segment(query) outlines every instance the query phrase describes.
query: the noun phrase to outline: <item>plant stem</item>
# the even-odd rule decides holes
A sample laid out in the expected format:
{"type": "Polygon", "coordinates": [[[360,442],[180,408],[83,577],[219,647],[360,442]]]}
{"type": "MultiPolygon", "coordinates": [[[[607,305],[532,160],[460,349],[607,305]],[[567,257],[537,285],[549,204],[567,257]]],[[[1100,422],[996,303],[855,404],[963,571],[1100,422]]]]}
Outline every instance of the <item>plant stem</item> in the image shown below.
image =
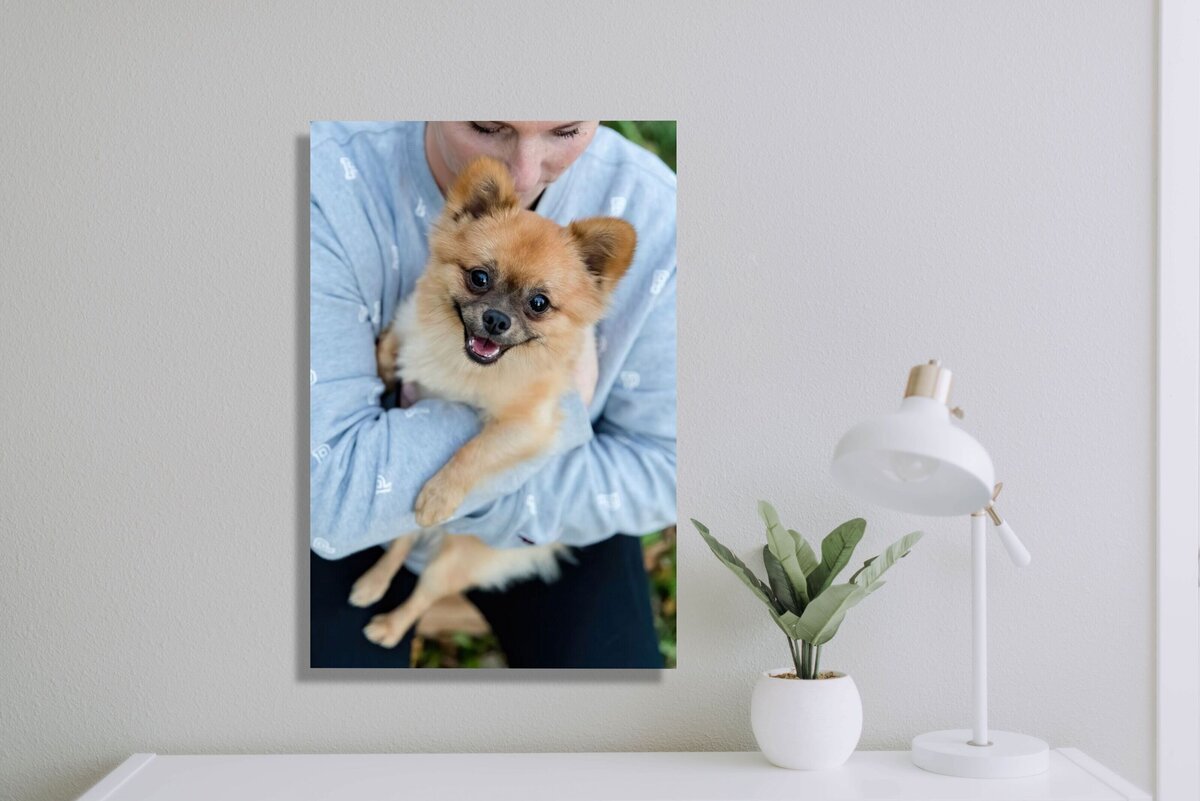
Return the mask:
{"type": "Polygon", "coordinates": [[[806,642],[802,642],[803,662],[803,669],[800,677],[803,679],[812,679],[812,646],[806,642]]]}
{"type": "Polygon", "coordinates": [[[791,654],[793,661],[797,677],[801,676],[801,662],[799,654],[796,647],[796,642],[789,637],[788,638],[789,650],[791,654]]]}
{"type": "Polygon", "coordinates": [[[814,650],[813,671],[813,678],[819,677],[819,666],[821,647],[823,646],[816,646],[814,650]]]}

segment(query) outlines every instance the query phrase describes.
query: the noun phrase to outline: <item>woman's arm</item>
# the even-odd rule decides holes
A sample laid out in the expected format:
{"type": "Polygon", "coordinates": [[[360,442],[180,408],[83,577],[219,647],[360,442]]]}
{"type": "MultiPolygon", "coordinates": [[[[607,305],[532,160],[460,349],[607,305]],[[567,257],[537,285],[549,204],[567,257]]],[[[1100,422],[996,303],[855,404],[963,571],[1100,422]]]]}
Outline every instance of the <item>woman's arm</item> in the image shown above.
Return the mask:
{"type": "MultiPolygon", "coordinates": [[[[310,435],[311,547],[320,556],[337,559],[416,529],[412,508],[420,488],[481,426],[475,411],[465,405],[427,399],[410,408],[384,410],[378,402],[384,388],[376,370],[375,335],[380,297],[365,298],[341,243],[317,202],[310,205],[311,223],[310,368],[310,435]]],[[[475,491],[460,508],[460,513],[470,513],[528,480],[553,455],[579,446],[593,437],[589,417],[578,395],[573,392],[563,400],[564,422],[553,450],[542,457],[523,464],[475,491]]],[[[521,544],[515,534],[492,540],[499,545],[521,544]]],[[[382,264],[367,269],[386,269],[382,264]]]]}
{"type": "Polygon", "coordinates": [[[676,522],[676,350],[675,275],[673,270],[644,321],[634,345],[621,364],[602,416],[595,425],[595,437],[585,444],[554,457],[513,492],[459,521],[456,528],[479,536],[491,544],[511,543],[514,532],[525,543],[540,544],[553,541],[580,546],[604,540],[616,533],[644,534],[676,522]]]}

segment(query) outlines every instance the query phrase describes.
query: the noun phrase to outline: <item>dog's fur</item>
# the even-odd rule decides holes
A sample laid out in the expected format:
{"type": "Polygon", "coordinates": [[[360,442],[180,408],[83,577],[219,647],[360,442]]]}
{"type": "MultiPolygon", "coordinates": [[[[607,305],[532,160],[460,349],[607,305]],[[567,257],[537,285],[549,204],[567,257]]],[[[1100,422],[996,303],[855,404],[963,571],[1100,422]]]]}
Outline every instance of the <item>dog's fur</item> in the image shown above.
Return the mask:
{"type": "MultiPolygon", "coordinates": [[[[560,397],[572,387],[576,360],[615,287],[632,262],[637,237],[632,226],[618,218],[598,217],[575,221],[565,228],[521,207],[506,168],[498,161],[480,157],[464,168],[447,195],[446,206],[432,230],[428,267],[378,343],[379,372],[387,385],[416,383],[422,395],[467,403],[479,410],[484,426],[422,487],[414,507],[417,524],[425,528],[447,521],[475,485],[547,449],[561,421],[560,397]],[[545,312],[535,312],[536,294],[550,302],[545,312]],[[487,273],[486,289],[476,285],[479,269],[487,273]],[[502,331],[497,319],[509,323],[502,331]]],[[[363,631],[372,642],[391,648],[438,598],[472,588],[500,588],[517,579],[538,576],[549,581],[558,575],[557,556],[566,552],[557,544],[496,551],[472,535],[417,531],[397,538],[378,562],[354,584],[349,602],[362,608],[379,601],[418,538],[436,536],[441,542],[407,602],[388,613],[375,616],[363,631]]]]}

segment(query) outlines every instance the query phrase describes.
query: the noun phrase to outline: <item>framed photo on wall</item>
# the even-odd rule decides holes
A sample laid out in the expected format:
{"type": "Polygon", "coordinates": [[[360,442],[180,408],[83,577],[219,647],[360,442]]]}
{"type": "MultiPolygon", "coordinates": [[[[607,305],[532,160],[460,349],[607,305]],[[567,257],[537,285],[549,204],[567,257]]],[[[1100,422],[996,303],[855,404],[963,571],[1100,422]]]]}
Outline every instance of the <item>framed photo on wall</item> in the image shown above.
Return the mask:
{"type": "Polygon", "coordinates": [[[310,134],[310,491],[310,667],[319,668],[397,667],[662,668],[675,665],[676,216],[675,123],[618,121],[413,121],[405,122],[313,122],[310,134]]]}

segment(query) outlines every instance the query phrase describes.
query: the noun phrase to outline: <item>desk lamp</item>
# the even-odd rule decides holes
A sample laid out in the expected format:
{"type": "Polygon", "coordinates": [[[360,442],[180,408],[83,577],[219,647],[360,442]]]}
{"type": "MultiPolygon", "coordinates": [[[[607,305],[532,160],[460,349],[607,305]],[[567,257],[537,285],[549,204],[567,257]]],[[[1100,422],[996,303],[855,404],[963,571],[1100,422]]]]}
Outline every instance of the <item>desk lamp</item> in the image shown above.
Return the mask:
{"type": "Polygon", "coordinates": [[[987,714],[986,537],[988,520],[996,526],[1005,549],[1018,568],[1030,564],[1030,554],[996,510],[996,499],[1003,485],[994,483],[994,469],[988,453],[975,439],[952,423],[951,414],[961,419],[963,411],[947,407],[952,374],[935,360],[912,368],[900,410],[863,423],[850,430],[838,443],[832,463],[833,478],[847,490],[873,503],[899,511],[932,516],[970,515],[973,573],[973,727],[920,734],[912,740],[912,760],[919,768],[946,775],[980,778],[1022,777],[1046,771],[1049,764],[1048,743],[1024,734],[989,730],[987,714]]]}

